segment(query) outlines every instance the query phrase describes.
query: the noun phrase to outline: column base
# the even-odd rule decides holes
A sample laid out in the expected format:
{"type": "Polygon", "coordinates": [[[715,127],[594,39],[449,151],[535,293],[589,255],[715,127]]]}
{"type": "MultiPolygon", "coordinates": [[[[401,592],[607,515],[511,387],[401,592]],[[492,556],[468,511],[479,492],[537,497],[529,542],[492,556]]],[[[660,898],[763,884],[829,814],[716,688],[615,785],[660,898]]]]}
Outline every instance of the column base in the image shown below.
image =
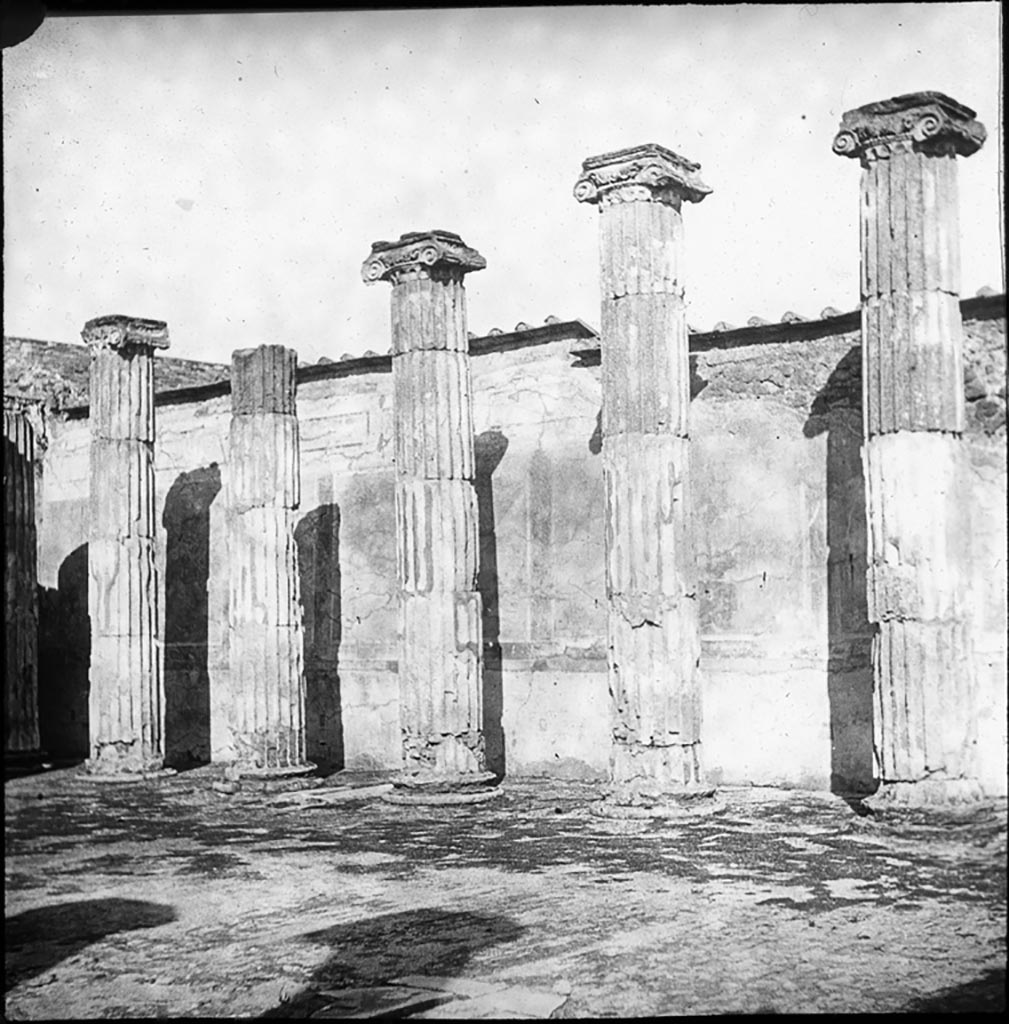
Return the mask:
{"type": "Polygon", "coordinates": [[[715,787],[700,787],[681,793],[668,793],[646,799],[622,791],[618,788],[608,793],[599,801],[589,806],[590,811],[594,816],[612,819],[652,819],[693,817],[719,813],[725,810],[725,804],[717,795],[715,787]]]}
{"type": "Polygon", "coordinates": [[[136,740],[111,741],[107,740],[92,740],[91,749],[93,754],[84,762],[82,776],[106,781],[128,781],[132,779],[146,777],[161,777],[175,773],[175,769],[165,767],[163,752],[152,748],[152,744],[144,744],[136,740]]]}
{"type": "Polygon", "coordinates": [[[317,767],[315,763],[306,761],[302,764],[285,766],[271,766],[263,767],[252,765],[235,764],[226,769],[226,777],[234,781],[245,779],[264,781],[280,780],[302,776],[315,771],[317,767]]]}
{"type": "Polygon", "coordinates": [[[392,779],[393,790],[382,795],[381,800],[392,804],[407,805],[460,805],[482,803],[501,795],[502,790],[496,786],[497,776],[492,772],[452,774],[403,772],[392,779]]]}
{"type": "Polygon", "coordinates": [[[724,808],[715,798],[716,787],[703,780],[699,742],[662,746],[616,740],[611,751],[611,782],[605,787],[602,801],[592,807],[593,814],[614,818],[659,818],[712,813],[724,808]]]}
{"type": "Polygon", "coordinates": [[[862,803],[874,811],[898,810],[967,808],[982,802],[985,798],[979,782],[970,778],[948,779],[929,778],[915,781],[882,782],[876,793],[862,799],[862,803]]]}
{"type": "Polygon", "coordinates": [[[132,783],[165,779],[176,775],[177,771],[172,768],[165,767],[147,770],[111,770],[104,766],[97,765],[92,761],[87,761],[83,770],[77,773],[77,778],[98,783],[132,783]]]}

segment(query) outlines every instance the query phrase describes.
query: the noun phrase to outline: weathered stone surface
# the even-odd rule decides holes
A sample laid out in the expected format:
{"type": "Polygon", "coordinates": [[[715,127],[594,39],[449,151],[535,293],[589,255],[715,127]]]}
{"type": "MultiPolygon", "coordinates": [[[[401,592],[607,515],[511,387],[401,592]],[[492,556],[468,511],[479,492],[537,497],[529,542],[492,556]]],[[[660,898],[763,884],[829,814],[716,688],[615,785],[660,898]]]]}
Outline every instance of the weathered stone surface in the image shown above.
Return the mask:
{"type": "Polygon", "coordinates": [[[564,1005],[567,996],[552,992],[514,986],[509,986],[495,991],[457,1000],[423,1015],[430,1018],[474,1020],[497,1019],[549,1019],[564,1005]]]}
{"type": "Polygon", "coordinates": [[[920,92],[844,113],[834,151],[861,159],[862,328],[866,503],[868,530],[867,574],[868,616],[879,628],[873,643],[876,745],[881,777],[880,802],[908,804],[958,801],[981,795],[974,773],[977,717],[972,636],[965,595],[970,552],[964,495],[966,488],[964,361],[959,296],[959,240],[956,154],[971,155],[984,142],[985,132],[971,110],[940,94],[920,92]]]}
{"type": "Polygon", "coordinates": [[[267,345],[252,349],[237,350],[232,355],[231,395],[233,416],[280,414],[292,416],[296,414],[296,380],[297,360],[291,351],[279,345],[267,345]]]}
{"type": "Polygon", "coordinates": [[[319,996],[326,999],[326,1006],[310,1014],[310,1019],[385,1019],[408,1016],[452,1000],[452,995],[427,989],[401,986],[375,986],[367,988],[346,989],[331,991],[320,990],[319,996]]]}
{"type": "Polygon", "coordinates": [[[939,92],[929,91],[908,94],[865,105],[843,114],[840,129],[833,143],[834,152],[840,155],[861,159],[863,166],[874,159],[885,158],[897,148],[913,148],[930,153],[958,153],[967,157],[977,151],[986,139],[986,131],[983,125],[974,120],[977,112],[939,92]]]}
{"type": "MultiPolygon", "coordinates": [[[[49,341],[4,335],[4,393],[39,401],[53,409],[66,409],[84,406],[88,404],[91,354],[87,346],[79,343],[49,341]]],[[[160,359],[155,384],[156,393],[217,382],[228,379],[228,366],[167,356],[160,359]]]]}
{"type": "MultiPolygon", "coordinates": [[[[691,478],[698,566],[704,684],[704,767],[710,782],[826,789],[833,774],[873,783],[871,636],[866,610],[866,535],[858,316],[840,321],[692,339],[691,478]]],[[[607,665],[600,367],[569,353],[592,342],[570,326],[546,342],[519,336],[499,351],[474,343],[472,368],[481,550],[479,584],[484,610],[484,726],[488,758],[509,775],[607,775],[611,743],[607,665]]],[[[306,632],[307,755],[314,761],[335,750],[335,765],[395,769],[402,759],[397,673],[400,645],[396,548],[392,359],[330,376],[300,366],[298,393],[302,499],[297,528],[306,624],[314,617],[312,639],[306,632]]],[[[82,754],[87,754],[87,418],[51,421],[38,520],[44,628],[40,654],[43,685],[42,744],[51,752],[62,748],[53,715],[58,711],[66,733],[84,723],[82,754]]],[[[1005,792],[1005,436],[984,434],[969,417],[967,439],[972,462],[962,500],[970,509],[971,613],[987,632],[976,637],[983,783],[988,794],[1005,792]]],[[[209,687],[217,758],[230,758],[227,622],[228,564],[225,523],[230,397],[213,393],[157,402],[158,515],[177,480],[219,463],[224,488],[209,507],[209,536],[176,518],[187,545],[208,536],[209,687]]],[[[966,358],[996,391],[1004,374],[1004,311],[966,299],[963,308],[966,358]]],[[[172,565],[172,529],[168,530],[166,580],[166,757],[184,738],[172,727],[171,594],[190,622],[198,619],[192,562],[172,565]]],[[[159,353],[155,386],[161,390],[164,364],[159,353]]]]}
{"type": "Polygon", "coordinates": [[[943,433],[908,432],[868,439],[863,449],[868,529],[868,613],[870,621],[908,620],[961,621],[965,612],[969,572],[970,542],[968,508],[960,499],[968,484],[967,453],[958,437],[943,433]]]}
{"type": "Polygon", "coordinates": [[[885,343],[867,344],[864,359],[867,429],[870,435],[901,430],[943,430],[959,432],[964,428],[962,332],[959,304],[959,251],[954,157],[905,152],[871,163],[863,172],[862,230],[863,234],[863,329],[868,338],[885,339],[885,343]]]}
{"type": "Polygon", "coordinates": [[[22,759],[40,752],[37,696],[38,657],[37,543],[35,513],[36,460],[35,433],[28,413],[21,403],[5,399],[3,412],[5,521],[4,526],[6,558],[5,579],[5,669],[4,690],[5,756],[22,759]]]}
{"type": "Polygon", "coordinates": [[[705,789],[700,757],[700,645],[688,493],[690,380],[682,266],[682,201],[698,202],[710,191],[698,178],[699,167],[660,146],[645,146],[587,159],[575,190],[575,199],[600,205],[602,320],[603,464],[606,495],[606,551],[610,685],[613,747],[610,761],[615,805],[650,805],[705,789]]]}
{"type": "Polygon", "coordinates": [[[162,649],[158,632],[158,577],[155,554],[154,465],[154,349],[168,347],[168,328],[164,322],[110,315],[87,322],[81,335],[92,351],[90,399],[90,531],[88,551],[91,646],[89,713],[90,749],[89,771],[99,774],[132,774],[158,770],[163,766],[164,703],[162,649]]]}
{"type": "Polygon", "coordinates": [[[469,357],[465,351],[427,350],[404,351],[394,364],[394,406],[410,419],[394,436],[396,466],[408,466],[419,479],[472,481],[474,473],[472,440],[473,435],[469,357]]]}
{"type": "Polygon", "coordinates": [[[466,978],[417,975],[409,975],[391,980],[391,984],[408,987],[440,991],[470,999],[494,993],[501,990],[505,987],[502,983],[495,984],[473,980],[466,978]]]}
{"type": "Polygon", "coordinates": [[[1000,333],[1002,324],[996,320],[963,323],[965,397],[967,401],[966,429],[969,434],[1004,439],[1006,427],[1006,346],[1000,333]]]}
{"type": "Polygon", "coordinates": [[[882,777],[888,784],[929,780],[931,797],[938,796],[941,782],[954,782],[952,792],[961,793],[960,780],[971,777],[977,728],[973,644],[967,618],[970,542],[968,510],[960,500],[967,484],[967,453],[959,438],[946,433],[905,432],[868,439],[864,450],[868,519],[868,615],[879,626],[872,651],[876,688],[876,747],[880,754],[882,777]]]}
{"type": "Polygon", "coordinates": [[[598,788],[543,779],[515,781],[506,795],[472,816],[405,808],[395,814],[369,798],[302,813],[276,814],[279,798],[240,792],[226,802],[207,785],[217,772],[201,769],[127,795],[82,784],[57,771],[6,786],[7,1017],[16,1020],[157,1018],[303,1019],[349,989],[396,985],[455,996],[428,1016],[474,1018],[496,995],[496,1014],[546,1015],[551,992],[570,1001],[551,1017],[648,1019],[666,1014],[725,1015],[771,1006],[783,1013],[1004,1010],[1006,813],[1004,800],[963,813],[899,821],[858,814],[845,800],[827,795],[749,787],[724,791],[725,813],[616,832],[589,813],[598,788]]]}
{"type": "Polygon", "coordinates": [[[278,345],[234,352],[232,363],[232,416],[230,432],[229,597],[229,656],[233,710],[232,733],[238,773],[245,775],[279,775],[309,771],[315,766],[306,759],[304,639],[294,512],[300,501],[299,434],[295,403],[296,352],[278,345]]]}
{"type": "MultiPolygon", "coordinates": [[[[623,339],[619,347],[604,340],[602,364],[603,406],[602,426],[604,437],[632,434],[674,434],[686,438],[690,393],[690,379],[684,306],[682,300],[662,294],[637,294],[605,299],[601,311],[602,339],[623,339]]],[[[614,208],[615,216],[625,209],[645,204],[614,208]]],[[[603,219],[611,214],[604,212],[603,219]]]]}
{"type": "MultiPolygon", "coordinates": [[[[366,284],[381,280],[388,280],[394,283],[403,275],[422,280],[428,276],[443,273],[452,273],[462,277],[465,273],[486,268],[486,261],[477,251],[466,246],[458,234],[440,229],[424,232],[411,232],[403,234],[398,241],[376,241],[372,246],[372,253],[363,265],[362,273],[366,284]]],[[[444,337],[440,339],[430,338],[426,340],[458,343],[458,338],[444,337]]]]}
{"type": "Polygon", "coordinates": [[[583,171],[574,188],[574,194],[577,201],[603,204],[642,200],[678,205],[685,199],[692,202],[699,201],[712,191],[699,179],[700,166],[666,148],[656,144],[645,144],[588,158],[583,163],[583,171]]]}
{"type": "Polygon", "coordinates": [[[463,280],[465,273],[485,267],[484,259],[449,231],[405,234],[397,243],[376,242],[362,272],[366,282],[392,281],[393,380],[397,542],[403,646],[399,667],[401,723],[405,769],[392,800],[443,802],[449,794],[481,787],[494,778],[487,770],[483,728],[481,596],[476,587],[479,564],[479,542],[470,375],[463,280]]]}

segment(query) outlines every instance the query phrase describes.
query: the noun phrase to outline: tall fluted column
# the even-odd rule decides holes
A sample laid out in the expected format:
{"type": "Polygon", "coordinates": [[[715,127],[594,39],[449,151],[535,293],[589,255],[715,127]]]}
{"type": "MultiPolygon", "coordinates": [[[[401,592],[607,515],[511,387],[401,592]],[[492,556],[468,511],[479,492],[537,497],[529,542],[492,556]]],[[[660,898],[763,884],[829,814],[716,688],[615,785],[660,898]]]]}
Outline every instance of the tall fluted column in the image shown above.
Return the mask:
{"type": "Polygon", "coordinates": [[[470,377],[463,277],[466,273],[485,268],[485,259],[449,231],[404,234],[398,242],[375,242],[362,270],[365,282],[391,281],[397,538],[403,639],[399,670],[404,767],[391,795],[394,802],[474,802],[494,796],[493,773],[487,771],[482,730],[481,655],[481,599],[476,587],[479,548],[470,377]]]}
{"type": "Polygon", "coordinates": [[[4,398],[4,471],[6,564],[5,581],[6,644],[5,655],[5,760],[10,767],[38,761],[40,752],[37,696],[38,656],[37,550],[35,514],[35,433],[26,411],[15,401],[4,398]]]}
{"type": "Polygon", "coordinates": [[[603,468],[606,500],[605,542],[612,725],[611,786],[603,811],[644,815],[670,813],[714,792],[704,781],[701,762],[701,696],[695,559],[690,519],[688,334],[684,302],[682,202],[699,202],[711,191],[699,180],[699,166],[658,145],[645,145],[587,159],[573,193],[578,201],[598,204],[600,215],[603,468]]]}
{"type": "Polygon", "coordinates": [[[268,777],[304,774],[316,767],[305,758],[305,716],[304,639],[294,518],[300,499],[299,430],[296,409],[296,352],[276,344],[233,352],[231,379],[232,411],[229,466],[231,503],[229,556],[230,574],[229,607],[230,671],[234,717],[233,730],[238,774],[268,777]]]}
{"type": "Polygon", "coordinates": [[[154,390],[153,351],[169,347],[167,325],[159,321],[108,315],[87,322],[81,335],[91,349],[90,392],[90,530],[88,550],[91,639],[89,714],[91,756],[86,769],[96,775],[133,775],[162,769],[164,756],[163,731],[164,705],[161,641],[157,634],[158,583],[155,557],[154,390]]]}
{"type": "Polygon", "coordinates": [[[901,96],[844,113],[833,151],[861,161],[861,276],[864,461],[869,551],[867,577],[869,620],[878,625],[873,648],[876,745],[881,781],[876,803],[916,805],[968,801],[982,795],[975,775],[976,709],[973,656],[965,596],[969,570],[969,533],[964,495],[969,489],[962,436],[964,425],[956,156],[974,154],[986,137],[973,111],[941,94],[929,92],[901,96]]]}

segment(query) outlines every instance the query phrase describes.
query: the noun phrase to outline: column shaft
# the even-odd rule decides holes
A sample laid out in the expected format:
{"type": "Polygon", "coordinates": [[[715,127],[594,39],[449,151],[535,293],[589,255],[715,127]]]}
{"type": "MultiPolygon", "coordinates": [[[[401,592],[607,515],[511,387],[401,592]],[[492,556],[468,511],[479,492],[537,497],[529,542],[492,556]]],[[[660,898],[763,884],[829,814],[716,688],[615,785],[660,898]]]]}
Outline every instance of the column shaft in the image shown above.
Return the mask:
{"type": "Polygon", "coordinates": [[[312,769],[305,752],[304,642],[294,517],[300,499],[299,436],[295,402],[297,356],[292,350],[275,345],[234,352],[232,359],[232,418],[230,428],[229,649],[234,718],[232,723],[237,765],[240,774],[273,775],[298,774],[312,769]]]}
{"type": "Polygon", "coordinates": [[[864,390],[864,416],[867,437],[898,432],[943,432],[959,435],[964,429],[965,402],[963,393],[962,328],[959,306],[959,235],[957,205],[957,168],[954,154],[933,155],[913,150],[895,145],[887,158],[873,160],[862,172],[861,220],[863,251],[862,263],[864,390]]]}
{"type": "Polygon", "coordinates": [[[89,707],[91,746],[90,772],[101,774],[141,773],[162,768],[164,703],[161,640],[158,634],[158,581],[155,557],[154,398],[153,349],[167,347],[167,328],[162,322],[105,316],[87,324],[82,335],[92,348],[90,392],[91,449],[90,460],[89,610],[91,630],[91,658],[89,707]]]}
{"type": "Polygon", "coordinates": [[[404,235],[398,243],[376,243],[364,269],[365,280],[391,279],[397,539],[403,638],[399,672],[404,769],[397,786],[420,802],[440,793],[444,800],[484,798],[492,793],[477,788],[494,779],[487,770],[482,727],[482,655],[481,600],[476,587],[479,549],[470,376],[463,273],[484,266],[482,258],[449,232],[404,235]]]}
{"type": "Polygon", "coordinates": [[[683,242],[682,201],[698,201],[708,191],[695,176],[698,168],[660,147],[643,147],[587,160],[574,195],[600,206],[600,259],[602,302],[603,465],[606,503],[606,567],[612,731],[612,799],[618,804],[656,808],[669,799],[711,793],[704,783],[701,761],[701,688],[696,576],[689,503],[689,366],[682,263],[683,242]]]}
{"type": "Polygon", "coordinates": [[[478,567],[478,521],[473,476],[473,439],[470,380],[465,323],[465,294],[461,277],[436,280],[426,276],[406,278],[392,290],[394,354],[393,358],[397,525],[403,634],[403,655],[400,668],[401,708],[406,771],[464,775],[485,772],[480,668],[481,652],[481,605],[475,584],[478,567]]]}
{"type": "Polygon", "coordinates": [[[963,442],[964,416],[956,153],[973,153],[985,136],[970,111],[937,93],[903,96],[846,113],[833,148],[842,155],[859,156],[862,163],[861,199],[863,403],[868,559],[867,579],[868,617],[878,627],[873,649],[876,748],[881,784],[877,800],[909,804],[956,801],[981,795],[973,776],[976,712],[973,654],[965,593],[970,571],[969,533],[964,495],[969,487],[963,442]]]}
{"type": "Polygon", "coordinates": [[[4,401],[4,469],[6,569],[5,576],[6,633],[5,666],[5,756],[20,760],[37,756],[40,748],[37,693],[38,663],[37,541],[35,515],[35,440],[33,427],[26,412],[4,401]]]}

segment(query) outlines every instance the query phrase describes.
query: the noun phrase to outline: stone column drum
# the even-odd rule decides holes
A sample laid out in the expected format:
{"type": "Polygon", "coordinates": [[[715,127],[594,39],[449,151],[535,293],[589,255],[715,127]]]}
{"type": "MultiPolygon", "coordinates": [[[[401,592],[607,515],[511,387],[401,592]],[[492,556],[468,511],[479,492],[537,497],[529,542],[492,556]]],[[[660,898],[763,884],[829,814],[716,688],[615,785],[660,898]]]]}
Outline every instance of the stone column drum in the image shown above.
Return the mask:
{"type": "Polygon", "coordinates": [[[276,344],[233,352],[231,376],[232,418],[230,427],[229,604],[230,677],[234,716],[232,727],[236,754],[235,769],[240,776],[279,777],[308,773],[316,766],[306,759],[304,645],[294,515],[300,501],[299,430],[296,409],[296,352],[276,344]]]}
{"type": "Polygon", "coordinates": [[[90,756],[86,771],[99,776],[128,777],[163,769],[163,729],[164,707],[162,647],[158,634],[158,583],[155,557],[154,390],[154,350],[168,348],[168,325],[160,321],[113,315],[90,320],[81,334],[91,350],[90,389],[90,527],[88,548],[91,651],[89,704],[90,756]]]}
{"type": "Polygon", "coordinates": [[[5,761],[9,768],[37,762],[40,754],[37,695],[38,651],[37,550],[35,514],[35,432],[26,412],[16,400],[4,398],[4,473],[6,566],[4,575],[6,628],[4,697],[5,761]]]}
{"type": "Polygon", "coordinates": [[[701,698],[696,573],[690,518],[688,333],[684,300],[682,203],[701,201],[711,190],[699,180],[699,166],[658,145],[645,145],[586,159],[573,193],[578,201],[596,204],[600,209],[602,412],[606,568],[612,725],[611,786],[602,813],[666,814],[691,805],[701,808],[714,790],[704,782],[701,759],[701,698]]]}
{"type": "Polygon", "coordinates": [[[976,708],[973,656],[966,606],[970,538],[965,497],[969,489],[962,436],[965,420],[963,384],[956,155],[968,156],[980,148],[987,134],[972,110],[937,92],[903,95],[844,113],[833,152],[861,160],[861,281],[864,448],[868,550],[867,586],[869,618],[878,628],[873,647],[876,749],[881,785],[873,799],[877,804],[914,805],[970,801],[982,795],[975,776],[976,708]]]}
{"type": "Polygon", "coordinates": [[[496,776],[487,770],[482,729],[481,600],[476,587],[479,547],[469,362],[463,275],[486,267],[485,260],[452,232],[436,231],[403,235],[398,242],[375,242],[362,270],[365,282],[391,281],[397,539],[403,639],[399,670],[405,767],[389,796],[393,802],[478,802],[499,792],[489,786],[496,776]]]}

